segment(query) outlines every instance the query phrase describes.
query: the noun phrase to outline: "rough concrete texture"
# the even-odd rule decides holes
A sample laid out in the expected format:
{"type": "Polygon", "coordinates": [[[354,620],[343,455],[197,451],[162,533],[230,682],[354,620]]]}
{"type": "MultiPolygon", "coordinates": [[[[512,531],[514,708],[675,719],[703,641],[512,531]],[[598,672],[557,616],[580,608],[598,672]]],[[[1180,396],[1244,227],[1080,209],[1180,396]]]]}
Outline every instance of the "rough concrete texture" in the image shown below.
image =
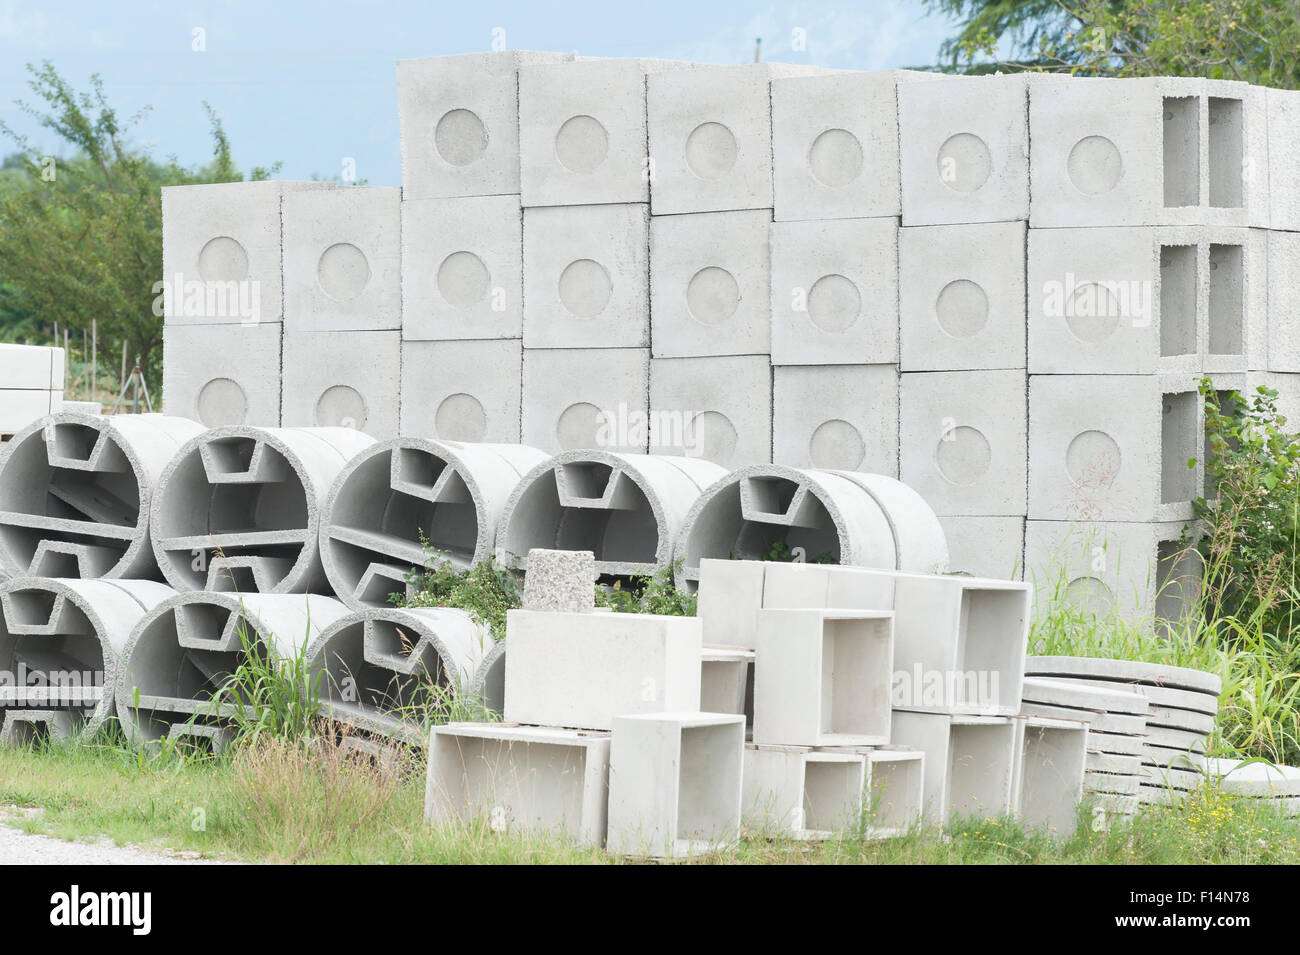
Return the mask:
{"type": "Polygon", "coordinates": [[[893,715],[892,741],[924,752],[924,798],[922,818],[927,826],[942,826],[955,817],[974,816],[995,818],[1012,810],[1016,752],[1019,736],[1015,719],[1003,717],[957,716],[896,710],[893,715]]]}
{"type": "Polygon", "coordinates": [[[855,828],[862,816],[864,791],[867,781],[865,757],[861,753],[819,752],[803,747],[759,745],[746,745],[744,755],[742,820],[747,828],[769,836],[809,840],[829,838],[836,832],[855,828]]]}
{"type": "Polygon", "coordinates": [[[1088,725],[1081,722],[1031,716],[1018,719],[1018,745],[1016,753],[1015,810],[1027,825],[1065,838],[1074,833],[1078,822],[1078,808],[1083,798],[1088,725]]]}
{"type": "Polygon", "coordinates": [[[662,359],[650,360],[650,415],[658,440],[651,443],[653,453],[701,458],[727,468],[771,460],[772,411],[771,390],[772,370],[766,355],[729,357],[662,359]]]}
{"type": "Polygon", "coordinates": [[[62,412],[33,423],[12,438],[0,460],[0,570],[12,575],[33,574],[50,577],[152,578],[159,575],[150,542],[150,504],[159,478],[178,449],[204,429],[185,418],[156,415],[93,416],[75,412],[62,412]]]}
{"type": "Polygon", "coordinates": [[[1195,669],[1129,660],[1059,656],[1030,656],[1026,665],[1036,674],[1083,677],[1105,680],[1115,680],[1138,684],[1145,693],[1147,684],[1216,696],[1222,691],[1222,681],[1218,675],[1195,669]]]}
{"type": "Polygon", "coordinates": [[[478,701],[483,708],[493,713],[501,713],[504,709],[505,667],[506,641],[502,639],[489,649],[482,660],[471,684],[469,697],[473,701],[478,701]]]}
{"type": "Polygon", "coordinates": [[[286,330],[283,341],[283,381],[281,423],[283,427],[337,427],[358,430],[380,440],[392,438],[398,434],[400,376],[393,373],[401,361],[400,331],[342,331],[300,332],[286,330]]]}
{"type": "Polygon", "coordinates": [[[235,425],[279,427],[281,411],[281,349],[282,327],[278,322],[256,325],[227,324],[203,326],[166,325],[163,330],[164,358],[162,404],[170,414],[191,419],[211,428],[235,425]]]}
{"type": "Polygon", "coordinates": [[[938,518],[948,547],[948,568],[950,572],[988,578],[1018,580],[1023,579],[1024,563],[1025,519],[1020,517],[982,517],[944,516],[938,518]]]}
{"type": "Polygon", "coordinates": [[[903,371],[943,371],[1026,368],[1024,255],[1027,230],[1022,222],[900,228],[899,232],[900,366],[903,371]]]}
{"type": "Polygon", "coordinates": [[[519,339],[468,341],[402,341],[400,433],[445,441],[519,443],[521,431],[522,350],[519,339]]]}
{"type": "Polygon", "coordinates": [[[825,220],[773,223],[771,233],[771,354],[774,365],[806,365],[856,363],[897,363],[899,344],[898,224],[894,218],[825,220]]]}
{"type": "Polygon", "coordinates": [[[405,340],[439,340],[521,338],[523,317],[522,211],[515,195],[445,199],[412,199],[408,191],[402,203],[402,258],[403,336],[405,340]]]}
{"type": "MultiPolygon", "coordinates": [[[[1292,90],[1265,89],[1264,93],[1266,105],[1268,157],[1269,224],[1274,230],[1300,231],[1300,92],[1292,90]]],[[[1251,168],[1258,173],[1258,163],[1251,168]]]]}
{"type": "Polygon", "coordinates": [[[31,390],[60,391],[64,389],[65,349],[53,347],[0,343],[0,382],[4,390],[31,390]]]}
{"type": "Polygon", "coordinates": [[[1239,389],[1242,394],[1251,399],[1258,393],[1257,389],[1261,386],[1267,387],[1277,392],[1276,405],[1278,412],[1287,419],[1289,429],[1294,426],[1292,422],[1300,422],[1300,374],[1294,373],[1264,372],[1251,372],[1246,375],[1246,384],[1244,390],[1239,389]]]}
{"type": "MultiPolygon", "coordinates": [[[[1267,234],[1268,316],[1266,368],[1275,372],[1300,372],[1300,269],[1300,233],[1271,231],[1267,234]]],[[[1300,107],[1296,113],[1300,118],[1300,107]]]]}
{"type": "Polygon", "coordinates": [[[594,592],[597,576],[594,553],[590,551],[533,548],[528,551],[522,605],[525,610],[566,612],[590,612],[595,609],[594,592]]]}
{"type": "Polygon", "coordinates": [[[594,206],[532,208],[525,210],[523,239],[524,297],[523,339],[526,348],[649,347],[649,216],[646,204],[609,204],[594,206]]]}
{"type": "Polygon", "coordinates": [[[710,646],[706,644],[702,647],[701,664],[701,686],[700,709],[704,712],[745,714],[748,727],[752,729],[755,651],[732,646],[710,646]]]}
{"type": "Polygon", "coordinates": [[[402,325],[401,252],[401,189],[393,187],[354,187],[285,194],[282,205],[283,239],[284,323],[288,331],[345,331],[401,329],[402,325]]]}
{"type": "Polygon", "coordinates": [[[1024,701],[1086,711],[1132,715],[1148,719],[1151,709],[1148,699],[1141,693],[1077,683],[1069,683],[1048,677],[1026,676],[1021,693],[1024,701]]]}
{"type": "Polygon", "coordinates": [[[62,392],[43,390],[0,389],[0,435],[15,434],[46,415],[59,411],[63,407],[62,392]]]}
{"type": "Polygon", "coordinates": [[[524,443],[552,453],[591,448],[631,453],[645,453],[651,435],[647,413],[650,367],[648,348],[545,348],[523,350],[523,407],[522,434],[524,443]]]}
{"type": "Polygon", "coordinates": [[[773,368],[773,462],[796,467],[870,472],[896,477],[898,472],[898,373],[896,365],[845,365],[778,366],[773,368]]]}
{"type": "Polygon", "coordinates": [[[508,566],[528,567],[527,555],[535,548],[592,551],[598,575],[649,576],[669,566],[686,517],[704,489],[724,477],[723,469],[702,461],[663,456],[621,454],[599,450],[565,452],[540,463],[523,476],[507,502],[499,522],[496,544],[497,559],[508,566]]]}
{"type": "Polygon", "coordinates": [[[322,562],[333,591],[353,610],[390,606],[390,593],[409,593],[406,578],[412,570],[424,567],[427,558],[421,538],[455,567],[465,569],[492,555],[498,523],[508,500],[524,472],[546,459],[544,453],[522,445],[465,444],[407,437],[374,444],[349,461],[334,480],[321,515],[320,548],[322,562]]]}
{"type": "Polygon", "coordinates": [[[151,543],[164,576],[178,591],[199,590],[275,593],[330,592],[318,548],[321,512],[334,479],[351,459],[375,442],[360,431],[343,428],[264,429],[233,427],[210,430],[191,439],[177,452],[158,481],[150,509],[151,543]]]}

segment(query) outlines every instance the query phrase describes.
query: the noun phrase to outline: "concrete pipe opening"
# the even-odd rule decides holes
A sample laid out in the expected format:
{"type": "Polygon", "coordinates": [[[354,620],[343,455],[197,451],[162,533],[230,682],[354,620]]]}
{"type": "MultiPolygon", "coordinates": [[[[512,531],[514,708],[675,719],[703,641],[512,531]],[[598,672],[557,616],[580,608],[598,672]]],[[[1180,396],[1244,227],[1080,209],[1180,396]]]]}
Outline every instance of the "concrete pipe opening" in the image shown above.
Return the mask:
{"type": "Polygon", "coordinates": [[[505,665],[506,641],[503,639],[490,648],[479,665],[470,688],[470,697],[483,708],[499,718],[504,711],[505,665]]]}

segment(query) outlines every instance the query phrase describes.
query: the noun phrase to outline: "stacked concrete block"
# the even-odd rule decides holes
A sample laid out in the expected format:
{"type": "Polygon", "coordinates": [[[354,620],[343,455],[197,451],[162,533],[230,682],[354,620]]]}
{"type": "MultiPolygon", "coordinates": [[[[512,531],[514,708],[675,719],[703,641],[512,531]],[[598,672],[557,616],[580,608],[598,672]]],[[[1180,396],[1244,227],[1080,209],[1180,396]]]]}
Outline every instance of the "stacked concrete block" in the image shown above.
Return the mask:
{"type": "Polygon", "coordinates": [[[809,747],[752,744],[745,747],[744,758],[742,820],[747,827],[764,834],[807,840],[829,838],[834,832],[855,829],[862,818],[867,780],[865,756],[860,753],[816,751],[809,747]]]}
{"type": "MultiPolygon", "coordinates": [[[[1300,373],[1300,305],[1297,301],[1300,289],[1300,232],[1269,231],[1266,237],[1267,254],[1268,308],[1266,369],[1279,373],[1300,373]]],[[[1295,226],[1300,231],[1300,221],[1295,226]]]]}
{"type": "Polygon", "coordinates": [[[1293,817],[1300,814],[1300,769],[1232,759],[1204,759],[1199,762],[1198,767],[1220,792],[1245,800],[1252,800],[1247,805],[1263,809],[1272,809],[1293,817]]]}
{"type": "Polygon", "coordinates": [[[401,394],[399,426],[400,434],[457,442],[519,443],[521,432],[522,350],[518,338],[480,341],[401,341],[401,394]]]}
{"type": "Polygon", "coordinates": [[[938,518],[947,542],[949,554],[948,567],[950,572],[986,578],[1020,580],[1024,577],[1025,534],[1026,520],[1020,517],[958,516],[943,516],[938,518]]]}
{"type": "Polygon", "coordinates": [[[651,439],[651,418],[647,410],[650,373],[649,350],[644,348],[543,348],[523,350],[522,381],[522,442],[553,454],[589,448],[618,453],[645,454],[651,439]]]}
{"type": "Polygon", "coordinates": [[[1016,719],[1009,717],[985,716],[960,716],[899,710],[894,713],[892,741],[924,753],[924,785],[922,819],[926,825],[945,825],[954,818],[974,816],[985,818],[1002,816],[1013,811],[1017,744],[1020,740],[1016,719]]]}
{"type": "Polygon", "coordinates": [[[528,552],[528,568],[522,600],[522,609],[562,612],[590,612],[594,610],[594,591],[597,577],[594,553],[590,551],[554,550],[535,548],[528,552]]]}
{"type": "Polygon", "coordinates": [[[36,420],[61,409],[63,402],[65,351],[61,348],[0,343],[0,436],[14,435],[36,420]]]}
{"type": "MultiPolygon", "coordinates": [[[[1292,232],[1300,231],[1300,133],[1300,96],[1294,90],[1264,89],[1267,128],[1268,166],[1269,227],[1273,230],[1292,232]]],[[[1260,174],[1259,162],[1249,166],[1253,174],[1260,174]]]]}
{"type": "Polygon", "coordinates": [[[773,462],[793,467],[867,472],[894,477],[898,476],[898,411],[899,377],[897,367],[891,364],[837,364],[829,365],[794,365],[773,367],[773,462]]]}
{"type": "Polygon", "coordinates": [[[654,433],[651,447],[652,453],[701,458],[729,469],[753,462],[766,462],[772,457],[772,371],[766,354],[723,357],[677,358],[652,358],[650,362],[650,419],[654,433]]]}
{"type": "Polygon", "coordinates": [[[400,331],[286,331],[283,344],[283,390],[281,420],[283,427],[335,427],[355,429],[383,441],[397,436],[399,427],[399,395],[400,375],[393,372],[401,365],[400,331]]]}
{"type": "Polygon", "coordinates": [[[1019,742],[1016,753],[1016,777],[1014,785],[1015,809],[1027,825],[1066,837],[1073,833],[1079,820],[1078,813],[1084,792],[1089,731],[1089,724],[1083,721],[1036,716],[1027,716],[1017,719],[1019,742]]]}
{"type": "Polygon", "coordinates": [[[262,324],[166,325],[163,330],[165,362],[163,372],[162,406],[168,414],[192,419],[209,428],[242,425],[278,428],[281,414],[282,328],[280,322],[262,324]]]}
{"type": "Polygon", "coordinates": [[[753,716],[754,674],[755,651],[734,646],[713,646],[706,644],[702,646],[700,710],[704,712],[742,714],[746,716],[746,726],[752,730],[753,716]]]}
{"type": "Polygon", "coordinates": [[[863,756],[866,766],[865,798],[861,831],[867,838],[894,838],[914,830],[921,822],[924,793],[925,753],[893,744],[879,747],[846,747],[842,746],[819,748],[822,753],[853,753],[863,756]]]}

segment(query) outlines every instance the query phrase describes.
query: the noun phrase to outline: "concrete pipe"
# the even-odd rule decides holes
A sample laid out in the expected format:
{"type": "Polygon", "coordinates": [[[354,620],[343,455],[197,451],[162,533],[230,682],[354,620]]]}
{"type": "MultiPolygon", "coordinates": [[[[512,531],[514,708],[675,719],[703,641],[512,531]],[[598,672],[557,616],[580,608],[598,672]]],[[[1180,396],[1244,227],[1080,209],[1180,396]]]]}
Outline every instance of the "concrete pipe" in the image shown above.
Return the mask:
{"type": "Polygon", "coordinates": [[[425,716],[468,689],[480,663],[494,642],[489,630],[463,610],[448,608],[389,608],[354,612],[336,621],[308,648],[307,662],[313,678],[317,678],[323,710],[334,719],[363,731],[391,737],[410,743],[424,743],[428,735],[425,716]]]}
{"type": "Polygon", "coordinates": [[[32,423],[9,442],[0,463],[0,570],[10,576],[36,575],[65,578],[157,578],[158,569],[150,542],[150,506],[158,480],[179,448],[204,430],[201,425],[186,419],[155,414],[104,416],[62,411],[32,423]]]}
{"type": "Polygon", "coordinates": [[[144,744],[183,736],[204,738],[215,750],[227,743],[234,709],[229,703],[218,705],[211,698],[246,659],[245,641],[256,641],[269,655],[285,661],[304,654],[329,626],[347,614],[346,606],[333,598],[311,594],[236,594],[213,592],[184,592],[162,602],[137,623],[123,652],[124,666],[116,685],[117,715],[131,739],[144,744]]]}
{"type": "Polygon", "coordinates": [[[506,641],[502,639],[489,649],[479,665],[470,687],[470,698],[478,702],[484,708],[500,715],[504,712],[505,666],[506,641]]]}
{"type": "Polygon", "coordinates": [[[621,576],[650,575],[671,564],[674,545],[687,514],[705,488],[726,475],[722,467],[700,459],[616,453],[597,450],[567,451],[537,466],[523,478],[509,500],[499,527],[496,548],[498,559],[525,570],[530,549],[589,550],[595,554],[597,574],[621,576]]]}
{"type": "Polygon", "coordinates": [[[179,591],[197,590],[275,593],[331,593],[318,548],[320,517],[331,485],[348,462],[376,442],[371,436],[346,428],[266,429],[234,425],[206,432],[185,443],[163,473],[153,500],[151,518],[153,548],[164,577],[179,591]]]}
{"type": "Polygon", "coordinates": [[[911,573],[940,574],[948,570],[949,554],[946,536],[938,517],[922,496],[903,482],[880,474],[846,471],[830,471],[864,488],[872,496],[889,522],[894,542],[898,570],[911,573]]]}
{"type": "Polygon", "coordinates": [[[548,458],[545,453],[526,446],[443,442],[408,437],[382,442],[367,449],[344,467],[331,486],[321,520],[320,551],[327,577],[337,595],[353,610],[390,606],[389,594],[407,591],[407,574],[426,563],[420,535],[459,568],[467,568],[492,554],[497,526],[510,496],[525,473],[548,458]]]}
{"type": "Polygon", "coordinates": [[[0,738],[11,745],[41,738],[90,737],[114,711],[114,691],[120,675],[124,650],[134,627],[152,609],[175,593],[164,584],[145,580],[89,580],[18,577],[0,587],[0,738]]]}

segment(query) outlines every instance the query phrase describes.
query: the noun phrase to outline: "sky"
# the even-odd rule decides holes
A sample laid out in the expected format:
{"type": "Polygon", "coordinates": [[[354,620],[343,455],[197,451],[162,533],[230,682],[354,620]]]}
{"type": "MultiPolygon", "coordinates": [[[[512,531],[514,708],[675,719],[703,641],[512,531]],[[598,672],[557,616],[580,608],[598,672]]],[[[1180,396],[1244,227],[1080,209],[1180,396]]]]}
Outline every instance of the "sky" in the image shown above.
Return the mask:
{"type": "MultiPolygon", "coordinates": [[[[433,2],[238,0],[217,3],[80,0],[0,0],[0,118],[45,152],[60,156],[58,140],[15,106],[15,100],[32,101],[25,64],[49,60],[76,89],[88,89],[91,74],[101,74],[108,98],[122,117],[152,107],[132,135],[133,142],[190,166],[210,160],[212,147],[204,100],[220,115],[241,169],[283,163],[277,178],[335,178],[352,159],[358,177],[373,185],[401,185],[395,64],[398,59],[486,51],[499,36],[506,48],[563,51],[592,56],[645,56],[722,63],[752,62],[756,38],[762,38],[763,59],[841,68],[884,69],[932,64],[942,41],[954,32],[952,22],[926,10],[921,0],[790,0],[782,3],[684,0],[641,0],[637,2],[433,2]],[[805,32],[806,49],[792,50],[796,27],[805,32]]],[[[13,151],[10,143],[0,141],[0,155],[13,151]]]]}

